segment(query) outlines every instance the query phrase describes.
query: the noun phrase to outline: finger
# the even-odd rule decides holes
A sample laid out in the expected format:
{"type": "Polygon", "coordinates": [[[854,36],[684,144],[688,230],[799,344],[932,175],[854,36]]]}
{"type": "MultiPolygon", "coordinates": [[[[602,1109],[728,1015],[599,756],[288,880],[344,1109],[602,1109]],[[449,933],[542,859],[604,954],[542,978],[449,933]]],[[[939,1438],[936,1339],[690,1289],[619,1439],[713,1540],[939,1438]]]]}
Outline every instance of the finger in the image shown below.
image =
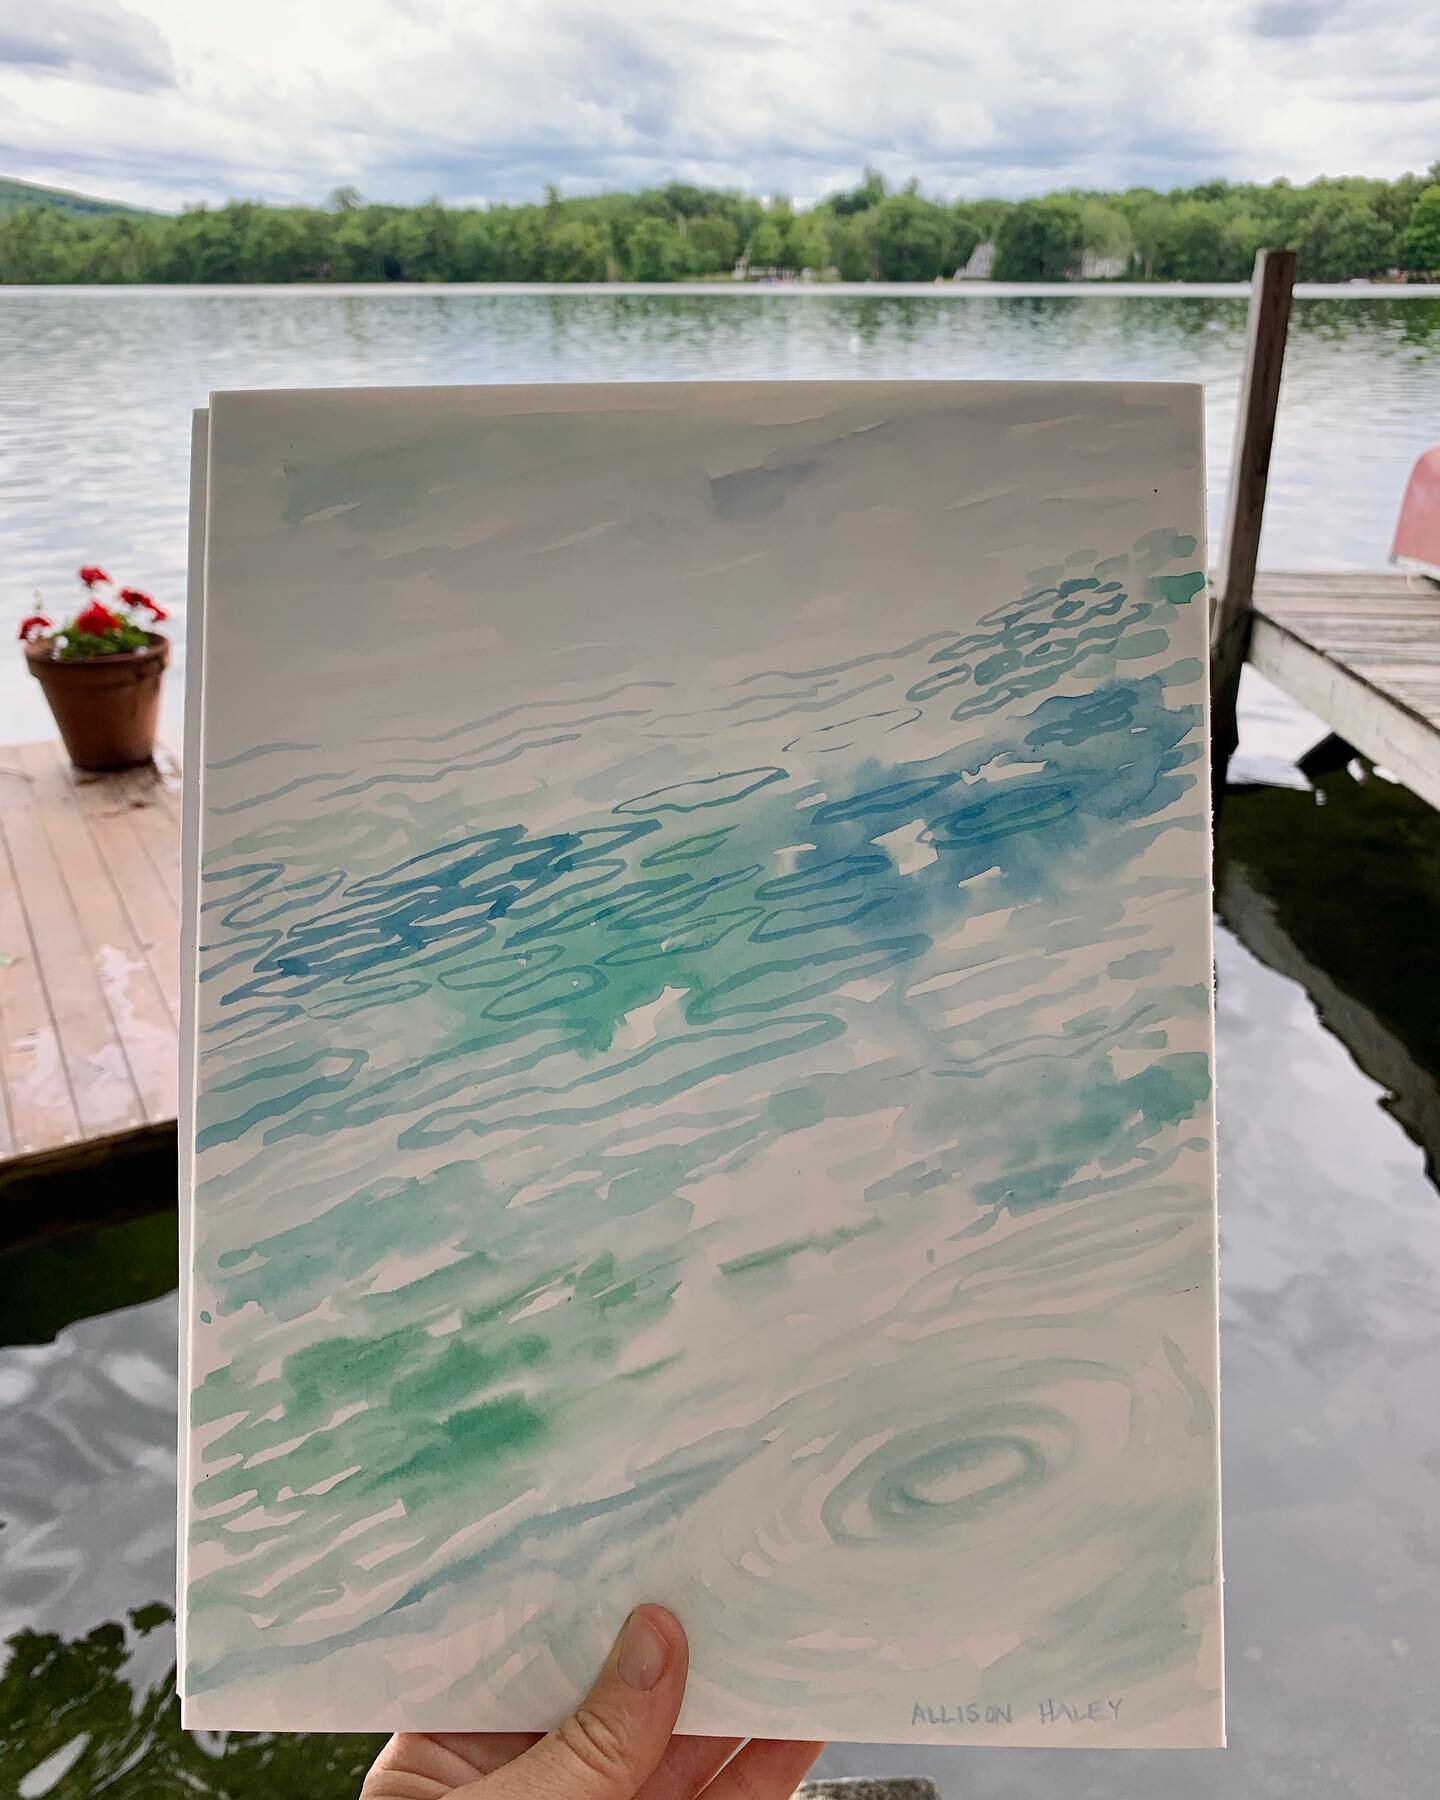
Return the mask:
{"type": "Polygon", "coordinates": [[[789,1800],[825,1746],[821,1743],[755,1739],[747,1743],[703,1792],[703,1800],[789,1800]]]}
{"type": "Polygon", "coordinates": [[[513,1761],[539,1741],[542,1733],[521,1733],[438,1732],[427,1734],[429,1741],[468,1766],[467,1780],[489,1774],[513,1761]]]}
{"type": "Polygon", "coordinates": [[[408,1800],[415,1794],[449,1793],[512,1761],[538,1741],[538,1734],[401,1733],[394,1734],[381,1750],[362,1787],[361,1800],[408,1800]]]}
{"type": "Polygon", "coordinates": [[[707,1785],[735,1752],[743,1740],[692,1736],[674,1736],[655,1771],[639,1790],[635,1800],[690,1800],[707,1785]]]}
{"type": "Polygon", "coordinates": [[[628,1618],[592,1689],[573,1714],[520,1758],[484,1781],[484,1800],[631,1800],[659,1764],[679,1715],[689,1655],[683,1630],[673,1615],[656,1605],[638,1607],[628,1618]]]}

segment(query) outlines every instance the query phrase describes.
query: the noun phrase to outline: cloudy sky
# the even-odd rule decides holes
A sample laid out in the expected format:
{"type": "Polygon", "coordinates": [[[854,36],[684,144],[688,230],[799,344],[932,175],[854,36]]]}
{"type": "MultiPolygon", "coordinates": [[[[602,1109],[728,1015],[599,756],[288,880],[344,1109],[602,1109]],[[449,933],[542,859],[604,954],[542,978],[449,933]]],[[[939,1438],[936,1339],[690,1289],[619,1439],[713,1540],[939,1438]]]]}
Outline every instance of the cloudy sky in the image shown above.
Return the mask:
{"type": "Polygon", "coordinates": [[[1064,185],[1174,185],[1212,177],[1306,180],[1320,173],[1396,174],[1440,157],[1433,0],[863,0],[602,0],[0,0],[0,172],[164,208],[234,196],[319,200],[343,182],[381,200],[533,198],[551,180],[568,193],[678,178],[809,198],[855,179],[866,160],[937,193],[1022,195],[1064,185]]]}

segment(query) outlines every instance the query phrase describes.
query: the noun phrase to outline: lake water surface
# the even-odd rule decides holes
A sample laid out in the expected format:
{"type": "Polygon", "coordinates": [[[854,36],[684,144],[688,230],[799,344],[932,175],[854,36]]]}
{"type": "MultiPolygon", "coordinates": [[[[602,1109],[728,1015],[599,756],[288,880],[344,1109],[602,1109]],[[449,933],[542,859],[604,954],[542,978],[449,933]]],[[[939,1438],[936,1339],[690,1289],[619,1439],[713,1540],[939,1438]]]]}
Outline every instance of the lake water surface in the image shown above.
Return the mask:
{"type": "MultiPolygon", "coordinates": [[[[829,1772],[928,1772],[949,1800],[1230,1800],[1416,1800],[1433,1795],[1440,1612],[1440,1205],[1431,1179],[1440,1160],[1440,824],[1435,813],[1345,754],[1296,766],[1324,729],[1262,683],[1246,680],[1241,757],[1219,844],[1219,1048],[1226,1567],[1232,1750],[1222,1756],[831,1748],[829,1772]]],[[[93,559],[180,609],[189,413],[213,388],[264,385],[785,376],[1125,377],[1206,383],[1213,520],[1220,518],[1244,328],[1244,296],[630,293],[0,290],[0,549],[17,613],[34,590],[63,605],[77,563],[93,559]]],[[[63,1800],[180,1794],[353,1800],[368,1745],[341,1738],[249,1740],[178,1732],[168,1683],[173,1647],[173,1221],[163,1216],[0,1259],[0,1605],[0,1795],[63,1800]]],[[[1275,566],[1381,566],[1409,463],[1440,434],[1440,299],[1348,297],[1299,300],[1281,410],[1263,560],[1275,566]]],[[[51,731],[18,658],[0,666],[0,743],[51,731]]]]}
{"type": "MultiPolygon", "coordinates": [[[[908,377],[1180,380],[1205,383],[1213,540],[1219,534],[1243,346],[1246,300],[1240,291],[1150,295],[1097,289],[891,293],[848,290],[705,292],[493,289],[173,289],[0,289],[0,550],[13,610],[64,608],[78,593],[74,568],[95,560],[177,612],[183,604],[189,414],[216,389],[252,387],[618,380],[908,377]]],[[[1440,297],[1351,298],[1297,299],[1278,429],[1263,558],[1273,566],[1378,566],[1384,559],[1404,477],[1416,454],[1440,435],[1440,297]]],[[[50,734],[42,699],[16,658],[0,663],[0,742],[50,734]]],[[[176,720],[181,681],[170,681],[169,712],[176,720]]],[[[183,619],[173,629],[183,669],[183,619]]]]}

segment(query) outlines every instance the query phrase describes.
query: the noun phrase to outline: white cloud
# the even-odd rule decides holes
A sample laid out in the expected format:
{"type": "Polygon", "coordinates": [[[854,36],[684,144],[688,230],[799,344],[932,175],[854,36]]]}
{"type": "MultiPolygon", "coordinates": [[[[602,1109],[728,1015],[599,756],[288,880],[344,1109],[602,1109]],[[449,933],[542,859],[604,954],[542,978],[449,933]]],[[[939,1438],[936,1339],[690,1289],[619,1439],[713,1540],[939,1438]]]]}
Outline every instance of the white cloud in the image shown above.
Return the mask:
{"type": "Polygon", "coordinates": [[[675,178],[811,197],[856,177],[866,160],[938,192],[1019,194],[1064,185],[1170,185],[1211,177],[1307,179],[1320,172],[1390,174],[1429,163],[1440,149],[1440,97],[1428,80],[1430,0],[1194,0],[1184,8],[1142,0],[1091,0],[1083,7],[1015,0],[1003,6],[916,0],[846,6],[842,0],[666,0],[666,4],[486,0],[132,0],[129,8],[53,1],[40,27],[41,7],[0,0],[0,170],[158,205],[237,194],[317,200],[343,182],[377,198],[531,198],[550,180],[568,193],[675,178]]]}
{"type": "Polygon", "coordinates": [[[0,71],[18,71],[31,76],[64,77],[79,85],[149,90],[173,85],[175,75],[164,38],[152,19],[119,4],[87,4],[82,0],[47,0],[39,6],[16,0],[0,0],[0,71]]]}

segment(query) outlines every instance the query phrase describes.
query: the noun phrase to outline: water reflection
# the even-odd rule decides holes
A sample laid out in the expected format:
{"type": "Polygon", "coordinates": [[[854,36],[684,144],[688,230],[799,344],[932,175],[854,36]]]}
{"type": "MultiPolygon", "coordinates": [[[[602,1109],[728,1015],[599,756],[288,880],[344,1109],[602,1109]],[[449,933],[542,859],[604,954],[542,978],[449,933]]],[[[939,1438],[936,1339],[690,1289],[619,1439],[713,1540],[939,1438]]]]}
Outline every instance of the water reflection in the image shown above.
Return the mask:
{"type": "Polygon", "coordinates": [[[109,1622],[67,1642],[55,1633],[24,1631],[9,1640],[10,1659],[0,1678],[0,1793],[44,1800],[157,1800],[161,1796],[211,1796],[215,1800],[258,1800],[270,1796],[299,1800],[355,1800],[364,1774],[383,1740],[382,1736],[287,1736],[247,1733],[187,1733],[180,1728],[173,1661],[168,1673],[147,1687],[136,1687],[138,1659],[152,1638],[173,1647],[173,1612],[158,1602],[129,1611],[123,1623],[109,1622]]]}
{"type": "Polygon", "coordinates": [[[1367,760],[1347,757],[1344,765],[1317,775],[1314,788],[1240,787],[1227,799],[1217,869],[1217,906],[1226,924],[1258,959],[1303,986],[1325,1024],[1384,1093],[1381,1102],[1422,1150],[1431,1180],[1440,1180],[1440,1019],[1434,1004],[1440,989],[1440,938],[1436,934],[1436,899],[1440,892],[1440,814],[1376,772],[1367,760]]]}

